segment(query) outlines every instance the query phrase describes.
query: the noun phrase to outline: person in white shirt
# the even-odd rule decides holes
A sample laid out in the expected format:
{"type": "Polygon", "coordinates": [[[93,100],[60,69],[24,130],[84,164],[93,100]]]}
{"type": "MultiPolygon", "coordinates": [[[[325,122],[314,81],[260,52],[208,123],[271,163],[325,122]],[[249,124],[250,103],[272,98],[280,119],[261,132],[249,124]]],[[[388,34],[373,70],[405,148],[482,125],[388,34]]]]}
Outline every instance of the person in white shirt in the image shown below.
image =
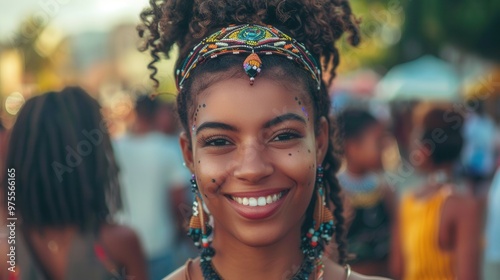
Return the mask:
{"type": "Polygon", "coordinates": [[[470,180],[472,191],[475,195],[481,194],[481,190],[487,189],[487,184],[491,178],[495,170],[495,161],[494,157],[495,145],[495,136],[496,130],[494,122],[491,117],[488,116],[484,110],[484,105],[481,101],[477,101],[475,111],[470,113],[465,122],[463,129],[463,135],[465,141],[461,159],[465,169],[466,177],[470,180]]]}
{"type": "Polygon", "coordinates": [[[180,215],[179,206],[184,200],[189,175],[182,165],[183,160],[178,150],[178,145],[174,146],[169,138],[160,132],[156,131],[155,117],[159,102],[146,96],[142,96],[137,100],[135,109],[136,113],[136,119],[130,132],[115,141],[114,146],[118,163],[120,167],[120,177],[123,188],[124,211],[121,216],[122,221],[137,231],[148,257],[150,279],[155,280],[159,279],[173,270],[176,263],[174,249],[179,230],[176,225],[177,216],[180,215]]]}

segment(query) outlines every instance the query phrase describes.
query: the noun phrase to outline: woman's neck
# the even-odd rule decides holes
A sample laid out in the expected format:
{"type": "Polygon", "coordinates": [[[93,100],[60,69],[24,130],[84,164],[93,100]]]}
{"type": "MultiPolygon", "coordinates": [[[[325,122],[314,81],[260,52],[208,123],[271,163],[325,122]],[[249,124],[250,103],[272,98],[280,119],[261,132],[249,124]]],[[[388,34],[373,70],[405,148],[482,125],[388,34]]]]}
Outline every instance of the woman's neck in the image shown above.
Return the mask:
{"type": "Polygon", "coordinates": [[[300,227],[295,230],[293,230],[273,245],[261,247],[254,247],[243,244],[228,232],[220,231],[214,232],[214,240],[212,245],[216,252],[212,262],[216,270],[226,279],[291,279],[294,274],[298,271],[302,263],[304,257],[300,249],[300,240],[301,236],[300,227]]]}
{"type": "Polygon", "coordinates": [[[425,175],[426,175],[427,179],[427,185],[442,185],[445,183],[449,183],[451,179],[453,172],[453,167],[450,165],[444,165],[436,167],[435,167],[427,171],[425,175]]]}
{"type": "Polygon", "coordinates": [[[446,185],[450,183],[452,171],[451,167],[444,167],[442,168],[436,169],[431,172],[426,173],[427,179],[426,183],[422,185],[422,187],[417,192],[417,197],[423,198],[431,196],[440,190],[446,185]]]}

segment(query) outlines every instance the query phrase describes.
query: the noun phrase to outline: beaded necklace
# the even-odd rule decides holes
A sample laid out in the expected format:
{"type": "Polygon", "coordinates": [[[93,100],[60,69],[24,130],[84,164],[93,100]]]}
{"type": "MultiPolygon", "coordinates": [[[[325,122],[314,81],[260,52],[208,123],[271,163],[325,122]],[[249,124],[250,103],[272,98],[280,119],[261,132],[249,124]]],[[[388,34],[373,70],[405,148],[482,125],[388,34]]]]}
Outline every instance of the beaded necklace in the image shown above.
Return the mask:
{"type": "MultiPolygon", "coordinates": [[[[308,280],[311,274],[316,267],[316,280],[322,280],[324,272],[324,266],[322,262],[318,259],[315,261],[305,256],[301,265],[297,272],[289,279],[294,280],[308,280]]],[[[215,253],[214,249],[210,247],[203,249],[200,256],[200,264],[203,276],[205,280],[223,280],[214,267],[211,260],[215,253]]]]}
{"type": "Polygon", "coordinates": [[[338,175],[338,179],[342,187],[347,191],[351,193],[365,193],[374,191],[379,184],[379,178],[375,173],[371,173],[358,178],[351,175],[348,171],[344,171],[338,175]]]}

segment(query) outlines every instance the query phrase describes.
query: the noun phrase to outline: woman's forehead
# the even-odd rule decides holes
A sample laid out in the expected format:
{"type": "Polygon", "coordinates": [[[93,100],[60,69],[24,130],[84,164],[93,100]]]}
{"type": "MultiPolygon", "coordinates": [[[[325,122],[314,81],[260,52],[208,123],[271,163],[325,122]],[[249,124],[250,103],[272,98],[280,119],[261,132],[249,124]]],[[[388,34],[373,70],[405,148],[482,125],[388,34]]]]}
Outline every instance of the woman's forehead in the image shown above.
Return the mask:
{"type": "MultiPolygon", "coordinates": [[[[288,61],[285,61],[285,63],[277,65],[265,65],[269,67],[265,68],[255,79],[255,83],[262,79],[269,79],[293,91],[297,91],[302,94],[307,94],[310,81],[308,80],[309,78],[302,69],[296,69],[296,66],[288,61]]],[[[219,69],[215,71],[203,71],[204,69],[202,65],[200,72],[195,72],[193,77],[189,92],[194,93],[197,95],[204,92],[215,83],[225,80],[238,78],[246,80],[249,85],[250,81],[246,74],[242,69],[240,64],[235,64],[224,70],[219,69]]],[[[211,67],[216,66],[209,63],[207,66],[211,67]]]]}
{"type": "Polygon", "coordinates": [[[293,113],[303,117],[306,121],[309,116],[309,109],[303,99],[306,95],[300,88],[288,87],[279,82],[269,79],[261,77],[252,85],[248,84],[248,79],[242,78],[234,78],[218,81],[200,93],[195,103],[196,108],[192,115],[198,122],[209,119],[218,119],[241,120],[244,122],[254,122],[258,120],[262,121],[271,119],[275,117],[289,113],[293,113]]]}

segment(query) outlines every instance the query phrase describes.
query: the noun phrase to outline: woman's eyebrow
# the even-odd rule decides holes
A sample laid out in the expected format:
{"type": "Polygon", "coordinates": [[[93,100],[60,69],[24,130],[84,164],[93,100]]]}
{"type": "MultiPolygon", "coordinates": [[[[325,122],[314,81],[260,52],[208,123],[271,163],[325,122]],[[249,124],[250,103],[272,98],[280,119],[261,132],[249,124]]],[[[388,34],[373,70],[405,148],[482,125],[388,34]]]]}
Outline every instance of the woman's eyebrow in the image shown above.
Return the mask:
{"type": "Polygon", "coordinates": [[[281,123],[289,120],[293,120],[301,122],[305,124],[307,123],[305,119],[301,116],[297,114],[293,113],[287,113],[276,117],[269,121],[264,124],[263,128],[269,128],[273,126],[277,125],[281,123]]]}
{"type": "Polygon", "coordinates": [[[196,130],[196,134],[205,129],[219,129],[237,132],[238,130],[237,128],[228,124],[223,123],[219,122],[203,122],[196,130]]]}
{"type": "MultiPolygon", "coordinates": [[[[266,129],[279,124],[286,121],[291,120],[298,121],[305,124],[307,123],[305,119],[299,115],[294,113],[288,113],[276,117],[266,122],[262,127],[266,129]]],[[[203,122],[196,130],[196,134],[205,129],[219,129],[237,132],[239,131],[238,128],[228,124],[220,122],[203,122]]]]}

